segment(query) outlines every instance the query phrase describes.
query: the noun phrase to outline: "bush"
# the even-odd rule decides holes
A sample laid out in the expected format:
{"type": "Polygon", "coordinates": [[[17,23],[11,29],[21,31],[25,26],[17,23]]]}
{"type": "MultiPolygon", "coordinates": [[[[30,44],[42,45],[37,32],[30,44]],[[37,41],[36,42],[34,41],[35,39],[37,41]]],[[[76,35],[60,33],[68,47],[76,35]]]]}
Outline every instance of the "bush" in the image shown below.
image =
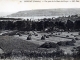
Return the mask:
{"type": "Polygon", "coordinates": [[[17,35],[15,34],[19,31],[14,31],[7,34],[10,36],[17,35]]]}
{"type": "Polygon", "coordinates": [[[74,46],[74,43],[71,41],[66,41],[66,45],[73,46],[74,46]]]}
{"type": "Polygon", "coordinates": [[[69,35],[65,36],[68,37],[69,37],[69,35]]]}
{"type": "Polygon", "coordinates": [[[43,36],[42,35],[41,40],[45,40],[45,37],[43,36]]]}
{"type": "Polygon", "coordinates": [[[57,44],[53,42],[46,42],[39,47],[44,48],[58,48],[59,47],[58,44],[57,44]]]}
{"type": "Polygon", "coordinates": [[[31,36],[29,36],[28,35],[27,40],[31,40],[31,36]]]}
{"type": "Polygon", "coordinates": [[[47,36],[46,34],[46,38],[49,38],[48,34],[47,36]]]}
{"type": "Polygon", "coordinates": [[[72,39],[72,42],[75,43],[76,43],[75,39],[72,39]]]}
{"type": "Polygon", "coordinates": [[[56,33],[56,35],[57,35],[57,34],[56,33]]]}
{"type": "Polygon", "coordinates": [[[17,32],[19,33],[16,33],[16,35],[22,36],[21,33],[17,32]]]}
{"type": "Polygon", "coordinates": [[[74,41],[61,41],[56,43],[59,45],[60,46],[74,46],[74,41]]]}
{"type": "Polygon", "coordinates": [[[73,35],[72,33],[71,35],[73,35]]]}
{"type": "Polygon", "coordinates": [[[66,46],[66,41],[61,41],[56,43],[59,45],[60,46],[66,46]]]}
{"type": "Polygon", "coordinates": [[[29,33],[28,36],[32,36],[33,35],[29,33]]]}
{"type": "Polygon", "coordinates": [[[77,53],[76,56],[79,57],[80,57],[80,46],[79,46],[77,47],[76,48],[77,53]]]}
{"type": "Polygon", "coordinates": [[[60,33],[57,34],[60,35],[60,33]]]}
{"type": "Polygon", "coordinates": [[[53,32],[50,33],[53,34],[53,32]]]}
{"type": "Polygon", "coordinates": [[[74,37],[76,37],[75,34],[74,37]]]}
{"type": "Polygon", "coordinates": [[[46,35],[43,36],[46,37],[46,35]]]}
{"type": "Polygon", "coordinates": [[[22,34],[19,34],[19,36],[22,36],[22,34]]]}
{"type": "Polygon", "coordinates": [[[77,34],[80,35],[80,32],[77,34]]]}
{"type": "Polygon", "coordinates": [[[25,34],[25,31],[19,31],[19,33],[24,34],[25,34]]]}
{"type": "Polygon", "coordinates": [[[38,34],[35,34],[35,36],[38,36],[38,34]]]}
{"type": "Polygon", "coordinates": [[[76,36],[75,40],[79,40],[76,36]]]}

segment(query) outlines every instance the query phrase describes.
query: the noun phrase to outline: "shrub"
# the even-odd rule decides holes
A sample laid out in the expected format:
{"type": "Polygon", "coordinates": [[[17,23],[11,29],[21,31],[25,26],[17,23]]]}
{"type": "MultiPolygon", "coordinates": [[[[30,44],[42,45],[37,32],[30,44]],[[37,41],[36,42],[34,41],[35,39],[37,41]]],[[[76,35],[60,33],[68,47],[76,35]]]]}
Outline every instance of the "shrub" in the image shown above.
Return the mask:
{"type": "Polygon", "coordinates": [[[46,42],[39,47],[44,48],[58,48],[59,47],[58,44],[57,44],[53,42],[46,42]]]}
{"type": "Polygon", "coordinates": [[[66,41],[66,45],[73,46],[74,46],[74,43],[71,41],[66,41]]]}
{"type": "Polygon", "coordinates": [[[76,37],[75,34],[74,37],[76,37]]]}
{"type": "Polygon", "coordinates": [[[14,31],[7,34],[10,36],[17,35],[15,34],[19,31],[14,31]]]}
{"type": "Polygon", "coordinates": [[[61,41],[56,43],[59,45],[60,46],[74,46],[74,41],[61,41]]]}
{"type": "Polygon", "coordinates": [[[71,35],[73,35],[72,33],[71,35]]]}
{"type": "Polygon", "coordinates": [[[75,40],[79,40],[76,36],[75,40]]]}
{"type": "Polygon", "coordinates": [[[29,36],[32,36],[32,34],[29,34],[29,36]]]}
{"type": "Polygon", "coordinates": [[[57,34],[60,35],[60,33],[57,34]]]}
{"type": "Polygon", "coordinates": [[[43,36],[46,37],[46,35],[43,36]]]}
{"type": "Polygon", "coordinates": [[[68,37],[69,37],[69,35],[65,36],[68,37]]]}
{"type": "Polygon", "coordinates": [[[42,35],[41,40],[45,40],[45,37],[43,36],[42,35]]]}
{"type": "Polygon", "coordinates": [[[60,46],[66,46],[66,41],[61,41],[56,43],[59,45],[60,46]]]}
{"type": "Polygon", "coordinates": [[[6,34],[2,34],[2,36],[8,35],[8,33],[4,33],[6,34]]]}
{"type": "Polygon", "coordinates": [[[48,34],[47,36],[46,34],[46,38],[49,38],[48,34]]]}
{"type": "Polygon", "coordinates": [[[56,35],[57,35],[57,34],[56,33],[56,35]]]}
{"type": "Polygon", "coordinates": [[[38,34],[35,34],[35,36],[38,36],[38,34]]]}
{"type": "Polygon", "coordinates": [[[25,34],[25,31],[19,31],[21,34],[25,34]]]}
{"type": "Polygon", "coordinates": [[[31,40],[31,36],[29,36],[28,35],[27,40],[31,40]]]}
{"type": "Polygon", "coordinates": [[[77,34],[80,35],[80,32],[77,34]]]}
{"type": "Polygon", "coordinates": [[[79,57],[80,57],[80,46],[79,46],[77,47],[76,48],[77,53],[76,56],[79,57]]]}
{"type": "Polygon", "coordinates": [[[16,33],[17,35],[22,36],[21,33],[17,32],[19,33],[16,33]]]}
{"type": "Polygon", "coordinates": [[[19,34],[19,36],[22,36],[22,34],[19,34]]]}
{"type": "Polygon", "coordinates": [[[72,42],[75,43],[76,43],[75,39],[72,39],[72,42]]]}
{"type": "Polygon", "coordinates": [[[53,34],[53,32],[50,33],[53,34]]]}

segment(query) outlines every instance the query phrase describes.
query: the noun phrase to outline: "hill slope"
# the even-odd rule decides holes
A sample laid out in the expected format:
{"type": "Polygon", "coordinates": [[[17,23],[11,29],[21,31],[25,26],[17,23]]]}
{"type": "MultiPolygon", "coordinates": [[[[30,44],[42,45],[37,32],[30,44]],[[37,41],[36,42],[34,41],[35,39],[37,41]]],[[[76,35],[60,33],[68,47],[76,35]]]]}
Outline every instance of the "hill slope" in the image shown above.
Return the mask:
{"type": "Polygon", "coordinates": [[[0,48],[5,52],[11,52],[16,49],[17,49],[21,50],[19,49],[24,50],[32,50],[36,49],[39,45],[31,43],[32,42],[25,41],[18,38],[16,38],[9,36],[0,36],[0,48]]]}
{"type": "Polygon", "coordinates": [[[10,15],[7,16],[9,17],[25,17],[38,16],[66,16],[71,15],[80,14],[80,9],[78,8],[74,9],[46,9],[34,10],[22,11],[16,12],[18,13],[14,13],[10,15]]]}

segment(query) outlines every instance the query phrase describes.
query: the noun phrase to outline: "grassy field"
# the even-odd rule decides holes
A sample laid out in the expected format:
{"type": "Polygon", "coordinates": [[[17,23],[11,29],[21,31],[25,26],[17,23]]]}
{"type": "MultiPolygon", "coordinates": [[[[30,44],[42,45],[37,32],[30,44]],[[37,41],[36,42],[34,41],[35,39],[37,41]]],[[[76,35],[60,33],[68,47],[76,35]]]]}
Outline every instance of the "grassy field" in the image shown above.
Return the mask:
{"type": "Polygon", "coordinates": [[[5,52],[12,52],[10,51],[18,49],[21,50],[33,50],[35,49],[40,45],[32,43],[24,40],[18,39],[20,38],[15,38],[11,36],[0,36],[0,45],[1,49],[5,52]]]}
{"type": "MultiPolygon", "coordinates": [[[[79,58],[74,58],[70,57],[62,58],[64,57],[60,58],[61,57],[57,58],[51,58],[47,57],[49,58],[45,57],[40,57],[36,58],[32,57],[33,58],[27,57],[20,57],[16,58],[6,59],[4,60],[76,60],[80,60],[79,58]]],[[[5,59],[1,59],[2,60],[3,60],[5,59]]]]}
{"type": "MultiPolygon", "coordinates": [[[[49,41],[50,42],[55,42],[56,43],[60,41],[70,41],[75,38],[78,37],[76,38],[80,39],[80,35],[78,35],[78,32],[68,32],[70,33],[66,32],[56,32],[52,34],[50,33],[38,33],[37,32],[38,36],[34,36],[34,35],[31,36],[32,40],[26,40],[28,36],[27,34],[23,34],[22,36],[14,35],[14,37],[17,37],[23,40],[36,44],[42,45],[44,43],[49,41]],[[44,35],[53,35],[51,36],[50,37],[45,39],[46,40],[41,40],[41,36],[43,36],[44,35]],[[65,37],[68,35],[70,37],[65,37]],[[55,35],[55,36],[54,37],[54,35],[55,35]],[[63,38],[64,37],[66,38],[63,38]]],[[[70,54],[72,54],[72,51],[71,51],[73,48],[74,47],[80,46],[80,40],[76,40],[76,42],[75,44],[74,42],[75,46],[60,46],[60,50],[61,49],[67,53],[70,54]]]]}
{"type": "Polygon", "coordinates": [[[36,44],[32,42],[25,40],[23,40],[18,37],[9,36],[5,35],[7,36],[0,36],[0,47],[4,52],[5,53],[12,53],[10,54],[19,53],[19,51],[22,56],[22,53],[27,53],[25,54],[29,53],[28,57],[30,54],[30,56],[34,56],[33,55],[33,52],[35,56],[39,56],[38,55],[34,53],[42,54],[42,53],[46,55],[44,56],[48,56],[45,54],[48,53],[55,51],[57,49],[52,48],[48,49],[44,48],[39,48],[40,45],[38,43],[36,44]],[[32,54],[32,55],[31,55],[31,54],[32,54]]]}
{"type": "Polygon", "coordinates": [[[36,58],[32,57],[27,57],[23,56],[25,57],[16,57],[12,58],[0,59],[1,60],[80,60],[80,58],[75,58],[69,57],[63,58],[65,57],[53,58],[47,57],[49,58],[45,57],[40,57],[36,58]]]}
{"type": "MultiPolygon", "coordinates": [[[[39,35],[37,36],[35,36],[34,33],[30,32],[30,33],[32,36],[31,35],[31,40],[27,40],[27,38],[29,34],[28,35],[26,31],[22,34],[20,35],[22,36],[16,35],[18,34],[10,36],[9,35],[1,36],[0,37],[0,47],[5,53],[17,51],[17,52],[20,51],[24,51],[25,53],[25,51],[33,53],[34,52],[43,54],[42,53],[46,54],[44,53],[50,53],[56,50],[55,48],[48,48],[50,49],[44,48],[38,48],[38,47],[46,42],[55,42],[56,43],[60,41],[70,41],[74,38],[76,38],[76,37],[80,39],[80,35],[78,35],[78,32],[69,32],[71,33],[65,32],[56,32],[52,34],[50,33],[45,33],[37,32],[35,33],[39,35]],[[41,40],[41,37],[45,35],[50,35],[49,38],[45,38],[45,40],[41,40]],[[70,37],[65,37],[68,35],[70,37]]],[[[59,46],[61,50],[62,49],[65,53],[71,54],[74,53],[72,51],[73,47],[75,47],[80,46],[80,40],[76,40],[76,43],[73,43],[76,45],[72,46],[59,46]]],[[[35,60],[35,59],[36,58],[32,59],[35,60]]]]}

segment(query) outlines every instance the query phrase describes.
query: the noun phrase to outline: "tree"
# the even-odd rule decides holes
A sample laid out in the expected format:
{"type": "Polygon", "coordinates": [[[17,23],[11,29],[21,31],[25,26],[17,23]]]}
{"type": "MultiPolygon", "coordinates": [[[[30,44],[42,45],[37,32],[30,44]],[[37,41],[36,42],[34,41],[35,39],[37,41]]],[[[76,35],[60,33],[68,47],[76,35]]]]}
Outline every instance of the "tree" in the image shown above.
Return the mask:
{"type": "Polygon", "coordinates": [[[74,24],[71,20],[67,20],[66,26],[68,30],[69,32],[69,30],[73,30],[74,24]]]}

